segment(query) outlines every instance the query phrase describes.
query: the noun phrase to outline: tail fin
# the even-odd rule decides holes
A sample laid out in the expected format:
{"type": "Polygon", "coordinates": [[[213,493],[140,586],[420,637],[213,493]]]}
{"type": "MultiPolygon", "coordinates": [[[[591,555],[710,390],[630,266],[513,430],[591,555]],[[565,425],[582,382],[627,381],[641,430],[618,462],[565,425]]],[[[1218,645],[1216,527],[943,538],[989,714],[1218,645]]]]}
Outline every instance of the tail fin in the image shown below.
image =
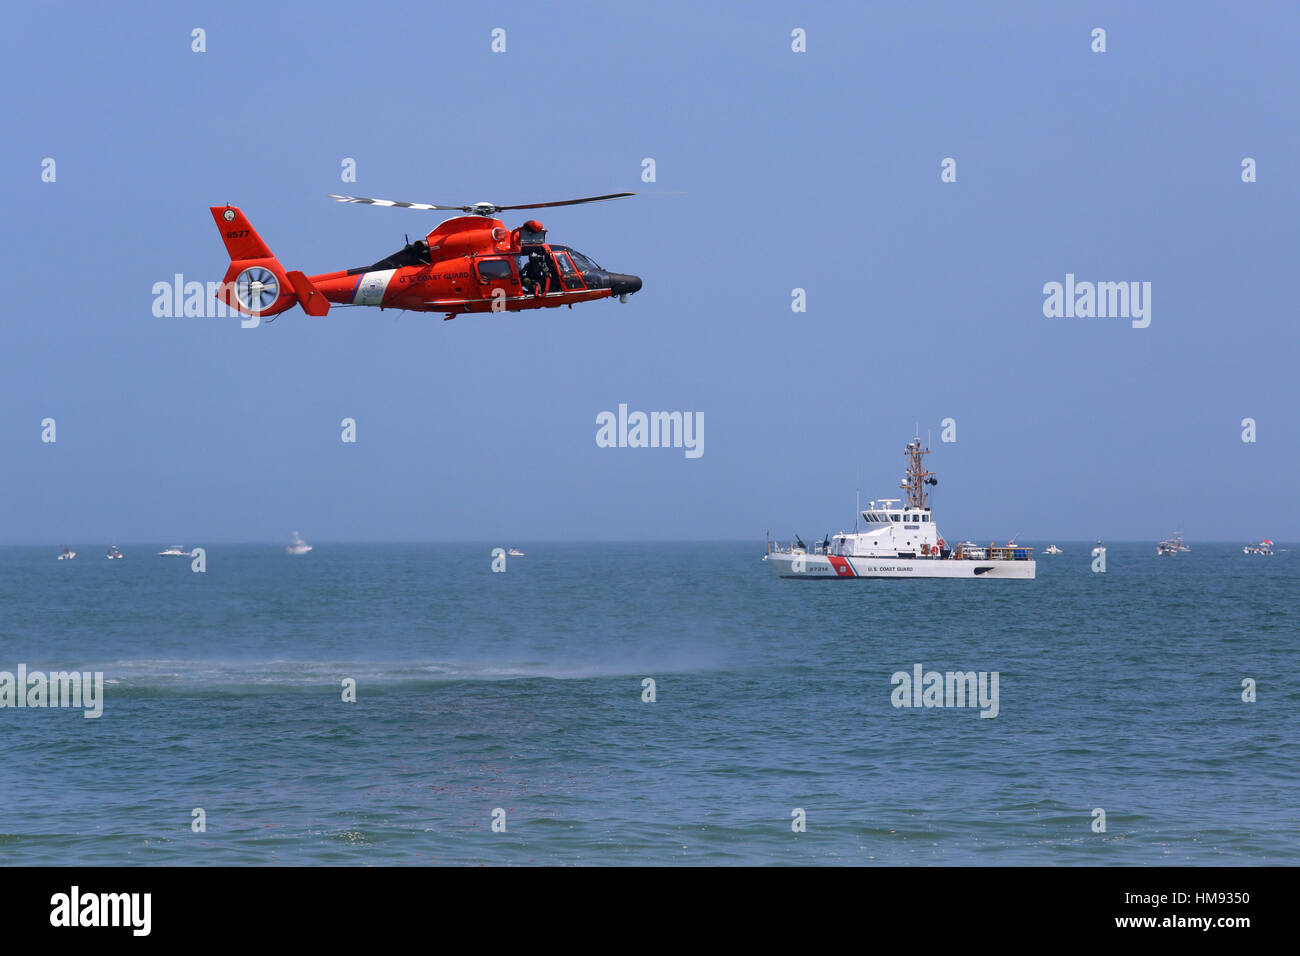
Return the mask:
{"type": "Polygon", "coordinates": [[[222,237],[231,261],[258,259],[273,259],[274,255],[238,208],[227,206],[223,207],[209,207],[222,237]]]}
{"type": "Polygon", "coordinates": [[[298,301],[309,315],[325,315],[330,305],[301,272],[287,272],[239,208],[228,206],[209,207],[231,260],[218,297],[228,305],[248,315],[271,316],[286,311],[298,301]]]}

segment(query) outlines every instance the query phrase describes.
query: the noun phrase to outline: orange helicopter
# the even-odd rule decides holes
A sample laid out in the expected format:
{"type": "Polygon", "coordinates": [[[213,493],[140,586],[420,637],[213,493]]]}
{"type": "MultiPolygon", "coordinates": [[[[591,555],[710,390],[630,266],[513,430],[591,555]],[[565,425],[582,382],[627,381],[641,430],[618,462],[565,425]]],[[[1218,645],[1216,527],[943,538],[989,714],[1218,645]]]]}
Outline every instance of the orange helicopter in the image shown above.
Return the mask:
{"type": "Polygon", "coordinates": [[[609,272],[572,247],[548,243],[542,223],[533,219],[510,231],[494,216],[503,211],[565,206],[634,196],[627,192],[562,201],[508,206],[482,202],[463,207],[331,195],[338,202],[391,206],[421,210],[455,210],[466,214],[445,220],[426,236],[372,265],[311,276],[284,268],[238,208],[229,205],[209,207],[232,261],[216,296],[238,312],[261,317],[272,317],[298,304],[311,316],[326,316],[331,304],[445,313],[445,320],[460,314],[548,308],[614,297],[623,302],[643,286],[638,276],[609,272]]]}

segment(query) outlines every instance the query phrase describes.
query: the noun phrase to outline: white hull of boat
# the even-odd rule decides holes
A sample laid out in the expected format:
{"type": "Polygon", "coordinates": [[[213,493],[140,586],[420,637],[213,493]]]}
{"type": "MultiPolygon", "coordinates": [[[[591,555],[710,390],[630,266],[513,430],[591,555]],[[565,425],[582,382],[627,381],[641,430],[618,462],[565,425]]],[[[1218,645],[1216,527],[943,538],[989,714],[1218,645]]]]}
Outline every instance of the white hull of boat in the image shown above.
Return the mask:
{"type": "Polygon", "coordinates": [[[1032,560],[968,560],[921,558],[844,557],[832,555],[773,552],[764,558],[780,577],[809,579],[966,578],[1005,579],[1035,579],[1036,563],[1032,560]]]}

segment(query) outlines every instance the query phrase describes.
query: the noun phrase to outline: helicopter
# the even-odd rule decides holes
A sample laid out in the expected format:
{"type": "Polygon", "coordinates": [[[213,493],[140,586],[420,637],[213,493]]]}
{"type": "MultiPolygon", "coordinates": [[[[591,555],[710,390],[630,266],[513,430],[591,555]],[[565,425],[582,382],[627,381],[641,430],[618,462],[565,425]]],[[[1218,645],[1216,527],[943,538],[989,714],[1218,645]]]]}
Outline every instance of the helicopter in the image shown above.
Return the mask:
{"type": "Polygon", "coordinates": [[[504,211],[546,208],[611,200],[635,195],[625,192],[552,202],[505,206],[487,202],[456,206],[330,195],[336,202],[464,213],[442,222],[423,239],[411,242],[408,235],[404,247],[372,265],[309,276],[298,270],[285,270],[239,208],[230,205],[209,207],[231,261],[216,297],[243,314],[269,318],[298,305],[310,316],[325,316],[332,304],[443,313],[446,320],[461,314],[550,308],[612,297],[624,302],[643,286],[640,277],[607,271],[589,257],[568,246],[549,243],[543,223],[533,218],[510,231],[496,215],[504,211]]]}

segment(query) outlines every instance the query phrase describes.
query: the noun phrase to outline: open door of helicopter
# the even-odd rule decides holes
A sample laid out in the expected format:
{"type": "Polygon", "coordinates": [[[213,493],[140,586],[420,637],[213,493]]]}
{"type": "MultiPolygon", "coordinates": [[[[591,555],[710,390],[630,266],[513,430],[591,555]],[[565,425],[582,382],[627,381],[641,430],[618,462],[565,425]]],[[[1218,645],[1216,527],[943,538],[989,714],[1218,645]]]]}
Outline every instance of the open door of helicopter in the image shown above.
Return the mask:
{"type": "Polygon", "coordinates": [[[550,249],[544,245],[539,244],[527,247],[528,252],[515,255],[515,259],[522,290],[526,295],[537,296],[559,292],[563,288],[559,280],[559,268],[550,249]]]}

